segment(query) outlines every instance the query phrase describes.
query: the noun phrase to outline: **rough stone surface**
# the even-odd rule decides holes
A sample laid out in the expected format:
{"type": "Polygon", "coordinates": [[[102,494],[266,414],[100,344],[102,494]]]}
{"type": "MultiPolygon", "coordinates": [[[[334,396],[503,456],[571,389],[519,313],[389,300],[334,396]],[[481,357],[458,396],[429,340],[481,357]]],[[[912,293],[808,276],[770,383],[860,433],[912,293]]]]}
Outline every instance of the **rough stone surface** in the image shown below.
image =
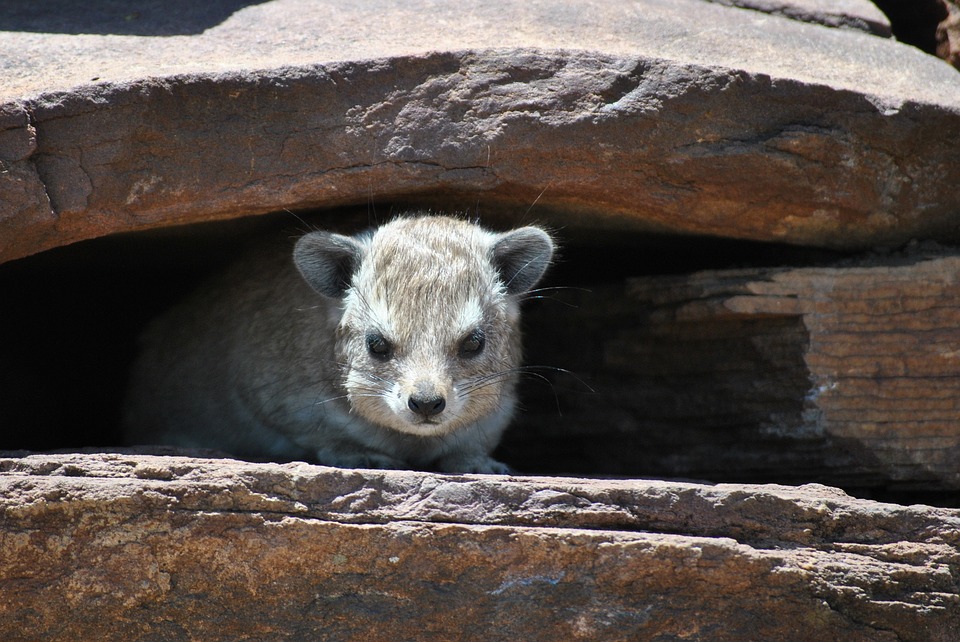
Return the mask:
{"type": "Polygon", "coordinates": [[[889,20],[877,6],[868,0],[709,0],[720,4],[753,10],[831,27],[856,29],[884,37],[891,37],[891,29],[889,20]]]}
{"type": "Polygon", "coordinates": [[[533,640],[630,639],[953,640],[960,623],[960,511],[868,502],[824,486],[705,486],[691,483],[431,475],[418,473],[326,469],[302,464],[274,465],[126,454],[50,455],[0,459],[0,633],[6,639],[257,639],[261,638],[533,640]]]}
{"type": "Polygon", "coordinates": [[[530,310],[526,320],[535,327],[555,328],[528,336],[530,363],[548,361],[578,374],[593,391],[588,393],[565,373],[542,370],[561,394],[561,415],[550,409],[555,399],[543,393],[526,396],[529,413],[522,429],[506,434],[507,461],[535,461],[537,452],[552,452],[544,472],[613,473],[733,480],[819,481],[846,487],[955,491],[960,489],[960,289],[960,256],[937,247],[909,250],[825,267],[737,269],[629,279],[625,286],[600,291],[565,293],[566,309],[553,305],[530,310]]]}
{"type": "Polygon", "coordinates": [[[521,212],[537,202],[536,214],[576,228],[627,227],[843,247],[860,247],[919,236],[958,237],[960,152],[952,142],[960,136],[960,83],[951,67],[906,45],[850,29],[835,29],[698,0],[647,0],[631,3],[502,0],[469,7],[432,2],[353,4],[276,0],[217,14],[194,14],[193,31],[147,12],[127,21],[144,23],[124,35],[117,19],[110,34],[39,33],[64,21],[11,22],[0,36],[0,127],[0,258],[8,259],[112,232],[282,210],[399,201],[521,212]]]}
{"type": "Polygon", "coordinates": [[[947,15],[939,25],[936,32],[937,48],[937,55],[955,67],[960,68],[960,6],[955,2],[951,1],[946,3],[948,10],[947,15]]]}
{"type": "MultiPolygon", "coordinates": [[[[119,3],[49,3],[0,12],[0,260],[121,231],[349,204],[423,204],[553,222],[570,235],[610,229],[693,233],[844,248],[901,242],[915,236],[960,239],[960,81],[950,66],[885,37],[864,5],[742,0],[740,8],[696,0],[642,0],[632,3],[507,0],[467,5],[432,1],[346,3],[299,0],[193,2],[148,0],[132,12],[119,3]]],[[[521,477],[459,477],[125,454],[0,457],[0,639],[646,639],[952,640],[960,626],[960,512],[855,500],[826,486],[785,487],[521,477]]],[[[835,278],[777,271],[736,283],[780,288],[774,296],[717,295],[749,306],[732,316],[761,331],[744,340],[783,365],[782,388],[747,411],[804,402],[813,365],[805,361],[820,303],[838,305],[820,285],[835,278]],[[815,307],[784,314],[764,307],[810,303],[815,307]]],[[[98,354],[77,366],[59,342],[83,343],[101,317],[62,315],[37,313],[46,360],[17,344],[18,367],[0,368],[1,377],[31,391],[23,417],[47,413],[48,389],[83,376],[96,397],[105,362],[123,362],[122,354],[98,354]]],[[[637,387],[622,392],[607,421],[572,413],[581,432],[564,440],[573,460],[597,455],[583,446],[605,436],[625,454],[642,449],[630,403],[637,387]]],[[[617,318],[636,320],[637,282],[619,317],[574,325],[570,349],[617,358],[598,345],[617,318]]],[[[666,467],[681,471],[690,450],[717,459],[759,435],[751,424],[717,448],[705,422],[666,467]]],[[[823,450],[794,457],[837,472],[854,459],[820,460],[823,450]]],[[[938,273],[923,295],[952,296],[952,283],[938,273]]],[[[68,282],[20,300],[28,305],[71,288],[68,282]]],[[[913,291],[916,281],[895,275],[897,296],[913,291]]],[[[69,269],[56,261],[47,266],[53,281],[69,269]]],[[[723,324],[708,315],[698,319],[707,330],[723,324]]],[[[61,430],[78,432],[71,412],[61,430]]],[[[954,340],[944,324],[936,337],[954,340]]]]}

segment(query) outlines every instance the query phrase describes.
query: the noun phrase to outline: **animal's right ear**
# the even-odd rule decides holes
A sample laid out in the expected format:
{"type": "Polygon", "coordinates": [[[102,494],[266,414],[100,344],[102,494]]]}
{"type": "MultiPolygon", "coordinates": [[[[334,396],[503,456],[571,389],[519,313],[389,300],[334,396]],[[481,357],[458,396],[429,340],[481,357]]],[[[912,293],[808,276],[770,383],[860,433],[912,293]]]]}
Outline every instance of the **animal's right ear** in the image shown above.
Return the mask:
{"type": "Polygon", "coordinates": [[[293,258],[295,265],[307,283],[316,291],[322,295],[333,298],[343,298],[351,284],[352,276],[358,271],[363,255],[363,249],[356,239],[342,235],[324,232],[313,232],[305,235],[298,240],[294,247],[293,258]]]}

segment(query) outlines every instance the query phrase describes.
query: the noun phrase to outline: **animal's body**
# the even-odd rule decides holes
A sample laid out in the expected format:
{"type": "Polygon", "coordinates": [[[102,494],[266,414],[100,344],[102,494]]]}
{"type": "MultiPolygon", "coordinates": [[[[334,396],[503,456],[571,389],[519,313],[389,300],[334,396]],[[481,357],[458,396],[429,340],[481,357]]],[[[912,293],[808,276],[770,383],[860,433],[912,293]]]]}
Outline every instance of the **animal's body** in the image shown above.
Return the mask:
{"type": "Polygon", "coordinates": [[[143,337],[143,349],[133,373],[125,416],[128,442],[218,449],[241,456],[269,459],[303,459],[336,466],[393,468],[412,467],[454,472],[507,472],[507,467],[490,457],[514,412],[520,355],[519,298],[537,283],[551,260],[554,245],[547,234],[534,226],[499,234],[462,220],[447,217],[415,216],[399,218],[357,238],[316,231],[299,238],[293,250],[257,253],[211,281],[151,325],[143,337]]]}

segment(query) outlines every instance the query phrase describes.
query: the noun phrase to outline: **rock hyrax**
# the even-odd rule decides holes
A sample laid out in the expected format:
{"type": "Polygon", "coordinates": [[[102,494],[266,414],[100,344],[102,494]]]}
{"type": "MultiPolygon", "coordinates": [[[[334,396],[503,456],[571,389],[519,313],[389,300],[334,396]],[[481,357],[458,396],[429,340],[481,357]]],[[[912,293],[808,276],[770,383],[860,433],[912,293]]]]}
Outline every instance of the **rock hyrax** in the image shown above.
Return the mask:
{"type": "Polygon", "coordinates": [[[520,361],[519,298],[536,284],[550,263],[554,246],[549,234],[534,226],[496,234],[464,220],[439,216],[416,215],[399,218],[368,233],[353,237],[319,231],[302,236],[291,251],[257,253],[212,281],[156,321],[145,332],[142,352],[134,369],[125,417],[128,443],[222,449],[240,456],[269,459],[302,459],[343,467],[424,468],[450,472],[507,472],[507,467],[490,457],[513,414],[520,361]]]}

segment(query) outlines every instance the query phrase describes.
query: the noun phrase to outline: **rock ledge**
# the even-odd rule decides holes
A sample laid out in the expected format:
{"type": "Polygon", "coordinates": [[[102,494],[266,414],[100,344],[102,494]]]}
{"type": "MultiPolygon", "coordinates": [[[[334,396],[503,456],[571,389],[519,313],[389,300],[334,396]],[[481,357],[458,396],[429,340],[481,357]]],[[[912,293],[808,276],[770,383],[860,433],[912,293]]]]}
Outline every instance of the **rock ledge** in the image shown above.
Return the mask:
{"type": "Polygon", "coordinates": [[[855,500],[829,487],[706,485],[661,481],[438,475],[423,473],[331,469],[295,463],[283,465],[121,453],[44,455],[0,459],[0,636],[52,639],[193,638],[233,639],[317,635],[340,639],[452,638],[465,639],[625,639],[698,636],[717,640],[762,639],[948,640],[960,625],[960,511],[855,500]]]}

